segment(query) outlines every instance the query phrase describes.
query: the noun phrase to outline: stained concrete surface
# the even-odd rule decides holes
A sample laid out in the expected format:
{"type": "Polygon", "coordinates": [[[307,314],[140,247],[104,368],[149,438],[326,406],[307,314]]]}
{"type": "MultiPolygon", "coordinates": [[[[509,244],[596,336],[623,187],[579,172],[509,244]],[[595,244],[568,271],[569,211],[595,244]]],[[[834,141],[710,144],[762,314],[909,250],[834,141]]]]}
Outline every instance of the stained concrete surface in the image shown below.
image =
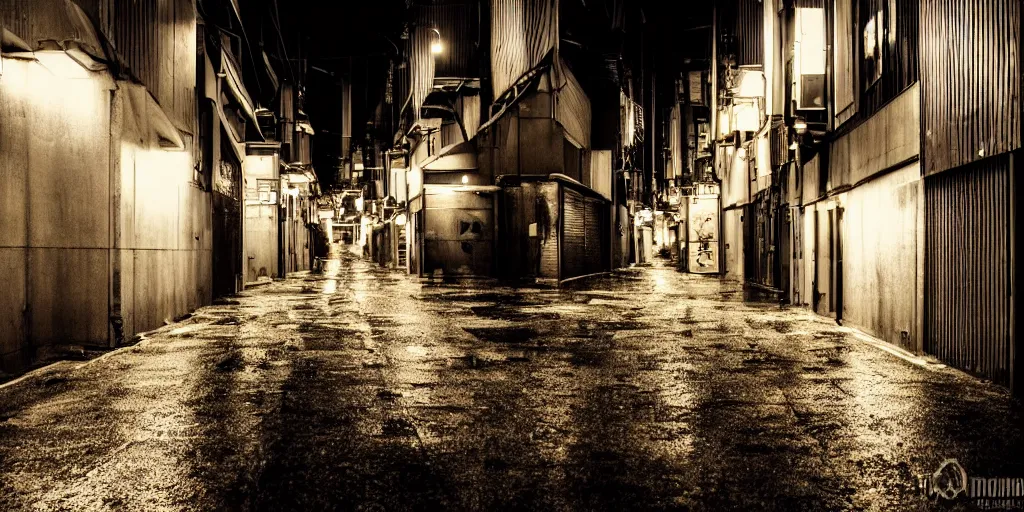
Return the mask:
{"type": "Polygon", "coordinates": [[[917,366],[857,340],[830,321],[773,304],[744,303],[736,286],[662,267],[626,270],[557,289],[477,283],[428,284],[348,256],[321,275],[274,283],[200,310],[187,320],[155,331],[137,346],[91,362],[61,364],[0,391],[0,510],[498,510],[502,509],[887,510],[949,508],[919,497],[915,476],[933,472],[942,460],[956,457],[973,476],[1024,476],[1020,407],[1002,390],[949,369],[917,366]]]}

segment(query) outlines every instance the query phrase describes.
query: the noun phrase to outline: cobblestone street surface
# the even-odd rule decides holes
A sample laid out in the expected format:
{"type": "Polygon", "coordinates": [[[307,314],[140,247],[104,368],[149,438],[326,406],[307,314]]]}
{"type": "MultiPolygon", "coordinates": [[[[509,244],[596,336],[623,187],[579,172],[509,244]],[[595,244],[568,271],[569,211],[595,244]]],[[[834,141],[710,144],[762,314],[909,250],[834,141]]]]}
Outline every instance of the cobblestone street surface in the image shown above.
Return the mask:
{"type": "Polygon", "coordinates": [[[346,255],[324,273],[272,283],[197,311],[191,318],[147,334],[140,344],[92,361],[59,363],[0,390],[0,510],[494,510],[498,509],[895,510],[938,508],[918,493],[916,475],[933,473],[946,458],[957,458],[972,476],[1024,476],[1021,412],[1005,391],[937,364],[904,360],[807,311],[744,301],[738,286],[661,267],[624,270],[557,289],[477,283],[429,284],[346,255]]]}

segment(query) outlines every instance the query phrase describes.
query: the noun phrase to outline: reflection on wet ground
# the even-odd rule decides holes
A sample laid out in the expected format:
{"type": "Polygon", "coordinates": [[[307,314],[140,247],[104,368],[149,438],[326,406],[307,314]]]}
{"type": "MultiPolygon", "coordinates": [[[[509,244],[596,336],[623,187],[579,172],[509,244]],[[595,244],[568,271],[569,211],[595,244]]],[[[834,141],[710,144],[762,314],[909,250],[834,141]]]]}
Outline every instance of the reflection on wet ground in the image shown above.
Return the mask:
{"type": "Polygon", "coordinates": [[[92,363],[65,363],[0,391],[0,510],[423,509],[748,509],[807,510],[928,508],[934,504],[917,497],[916,474],[931,473],[944,458],[958,458],[973,475],[1024,476],[1020,410],[1003,391],[944,368],[922,368],[859,342],[825,319],[774,304],[745,302],[737,286],[660,267],[627,270],[558,288],[513,288],[492,283],[424,283],[348,257],[323,275],[274,283],[204,308],[185,321],[159,330],[139,345],[92,363]]]}

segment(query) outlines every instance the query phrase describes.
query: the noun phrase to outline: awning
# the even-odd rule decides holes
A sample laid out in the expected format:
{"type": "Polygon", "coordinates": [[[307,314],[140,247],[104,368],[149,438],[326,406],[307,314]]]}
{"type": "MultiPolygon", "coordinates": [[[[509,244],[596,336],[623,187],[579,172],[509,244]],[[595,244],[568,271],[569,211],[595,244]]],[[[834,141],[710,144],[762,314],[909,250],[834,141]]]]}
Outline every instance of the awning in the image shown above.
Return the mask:
{"type": "Polygon", "coordinates": [[[118,81],[118,87],[126,91],[129,101],[124,104],[127,111],[126,119],[133,121],[139,134],[153,145],[166,150],[185,150],[185,144],[179,132],[167,114],[148,91],[143,86],[125,81],[118,81]]]}
{"type": "Polygon", "coordinates": [[[4,47],[11,47],[23,50],[36,50],[54,44],[63,47],[71,44],[98,60],[108,61],[109,57],[105,53],[97,31],[87,14],[73,0],[32,0],[21,2],[15,2],[16,8],[0,7],[0,25],[5,27],[3,38],[4,47]],[[5,33],[9,31],[10,37],[5,33]]]}
{"type": "Polygon", "coordinates": [[[0,51],[5,51],[12,50],[26,52],[33,50],[27,43],[15,34],[4,28],[0,28],[0,51]]]}
{"type": "Polygon", "coordinates": [[[477,154],[474,144],[470,142],[461,142],[444,147],[437,155],[426,160],[421,164],[421,168],[426,172],[435,171],[451,171],[474,170],[478,169],[477,154]]]}
{"type": "MultiPolygon", "coordinates": [[[[221,58],[222,68],[225,74],[225,80],[236,99],[241,106],[247,116],[251,121],[254,129],[259,133],[261,138],[263,138],[255,112],[254,104],[245,89],[241,78],[241,74],[233,60],[227,52],[223,50],[221,58]]],[[[238,134],[244,137],[246,134],[238,134]]]]}
{"type": "Polygon", "coordinates": [[[459,192],[486,193],[498,192],[503,189],[499,186],[493,185],[453,185],[427,184],[424,187],[424,191],[433,195],[438,193],[459,192]]]}

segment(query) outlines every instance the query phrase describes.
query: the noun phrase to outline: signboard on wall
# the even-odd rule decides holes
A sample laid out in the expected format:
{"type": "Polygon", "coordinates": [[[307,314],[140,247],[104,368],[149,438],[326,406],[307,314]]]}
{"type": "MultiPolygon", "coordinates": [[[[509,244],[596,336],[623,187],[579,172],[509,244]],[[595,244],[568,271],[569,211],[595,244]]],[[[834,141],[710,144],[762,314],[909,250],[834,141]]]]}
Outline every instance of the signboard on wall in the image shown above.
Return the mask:
{"type": "Polygon", "coordinates": [[[710,274],[720,272],[719,251],[719,195],[703,195],[687,197],[688,205],[688,246],[689,269],[690,273],[710,274]]]}
{"type": "Polygon", "coordinates": [[[693,105],[705,105],[704,98],[703,76],[701,71],[690,71],[688,74],[688,80],[689,102],[693,105]]]}

